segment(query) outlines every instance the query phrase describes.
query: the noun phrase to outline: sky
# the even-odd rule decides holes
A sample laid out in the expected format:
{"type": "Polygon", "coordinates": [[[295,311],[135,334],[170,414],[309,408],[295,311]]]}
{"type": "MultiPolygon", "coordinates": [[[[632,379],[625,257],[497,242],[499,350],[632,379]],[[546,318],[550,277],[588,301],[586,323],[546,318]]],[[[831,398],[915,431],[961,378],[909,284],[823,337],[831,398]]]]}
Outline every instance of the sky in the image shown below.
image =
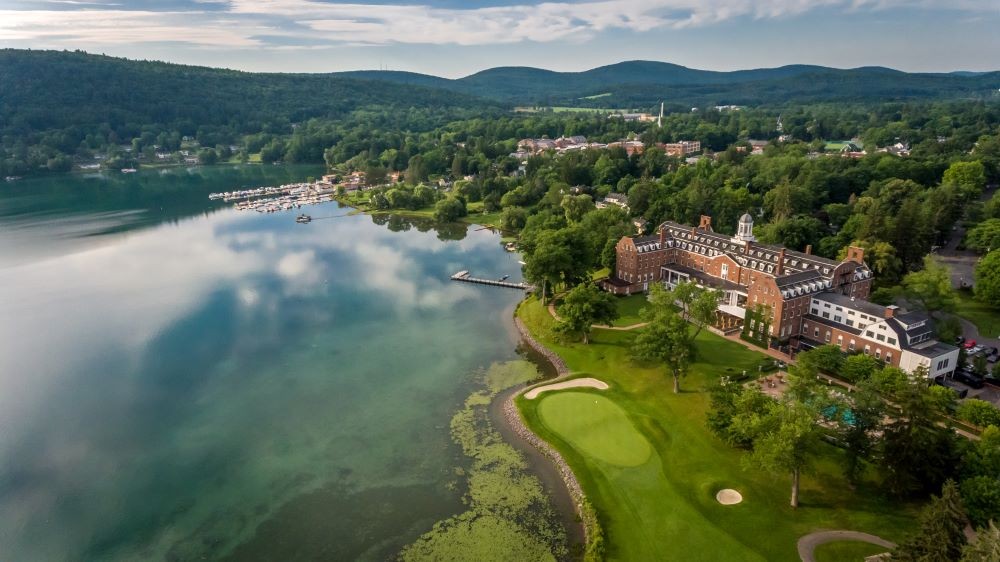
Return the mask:
{"type": "Polygon", "coordinates": [[[931,72],[1000,70],[1000,0],[592,0],[535,2],[531,0],[360,0],[350,3],[321,0],[0,0],[0,47],[43,49],[76,49],[136,59],[150,59],[253,71],[320,72],[366,69],[404,70],[454,78],[497,66],[531,66],[562,71],[579,71],[626,60],[658,60],[700,69],[729,70],[799,64],[817,64],[836,67],[885,66],[907,71],[931,72]]]}

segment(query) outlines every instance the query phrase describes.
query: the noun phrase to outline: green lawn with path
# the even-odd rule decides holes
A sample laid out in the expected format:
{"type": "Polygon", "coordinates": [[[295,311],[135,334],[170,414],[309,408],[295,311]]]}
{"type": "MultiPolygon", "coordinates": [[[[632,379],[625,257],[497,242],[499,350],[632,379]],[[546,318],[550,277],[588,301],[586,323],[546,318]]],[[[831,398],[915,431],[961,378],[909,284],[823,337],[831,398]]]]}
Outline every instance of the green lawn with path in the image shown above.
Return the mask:
{"type": "Polygon", "coordinates": [[[857,541],[835,541],[818,545],[814,551],[814,555],[816,562],[863,562],[866,557],[886,552],[886,548],[878,545],[857,541]]]}
{"type": "Polygon", "coordinates": [[[645,293],[615,298],[619,315],[619,317],[612,325],[617,327],[628,326],[640,323],[644,321],[640,316],[640,311],[648,305],[645,293]]]}
{"type": "Polygon", "coordinates": [[[608,560],[741,560],[798,561],[796,542],[801,536],[820,529],[848,529],[871,533],[898,542],[912,527],[915,507],[880,497],[873,487],[863,485],[852,493],[840,473],[839,450],[824,445],[823,456],[813,471],[803,477],[800,509],[789,508],[790,476],[743,469],[742,452],[725,444],[708,431],[705,421],[709,404],[707,388],[723,375],[755,370],[763,355],[704,331],[697,339],[698,359],[691,367],[691,374],[682,380],[682,394],[673,395],[669,379],[661,368],[633,364],[629,354],[634,332],[595,329],[591,345],[556,340],[550,331],[555,322],[534,296],[520,305],[518,314],[539,341],[563,357],[572,370],[608,382],[609,390],[576,389],[549,393],[541,400],[518,399],[518,406],[528,425],[557,448],[573,469],[588,497],[597,510],[608,541],[608,560]],[[609,439],[646,442],[652,451],[642,464],[623,463],[620,447],[609,439]],[[598,419],[613,426],[588,437],[595,424],[585,419],[568,420],[571,416],[586,418],[585,402],[597,400],[598,419]],[[713,496],[722,488],[734,488],[743,494],[744,503],[723,507],[713,496]],[[606,407],[603,401],[615,403],[617,410],[606,407]]]}
{"type": "Polygon", "coordinates": [[[958,291],[959,298],[956,307],[956,314],[976,325],[978,330],[981,335],[995,338],[1000,337],[1000,307],[992,307],[980,301],[974,299],[973,294],[969,291],[958,291]]]}

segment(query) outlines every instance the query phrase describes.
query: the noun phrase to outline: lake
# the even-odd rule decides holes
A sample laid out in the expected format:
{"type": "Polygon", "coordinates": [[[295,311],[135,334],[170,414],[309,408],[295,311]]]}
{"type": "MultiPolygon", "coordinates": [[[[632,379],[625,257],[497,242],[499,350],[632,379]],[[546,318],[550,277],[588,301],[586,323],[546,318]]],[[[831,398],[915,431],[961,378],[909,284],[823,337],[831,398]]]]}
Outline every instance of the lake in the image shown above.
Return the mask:
{"type": "Polygon", "coordinates": [[[462,484],[455,471],[464,461],[448,433],[448,422],[491,363],[515,358],[516,339],[507,320],[520,292],[453,282],[448,277],[462,268],[483,276],[520,278],[519,256],[505,252],[496,233],[458,226],[437,230],[403,220],[354,215],[333,203],[273,214],[236,211],[207,197],[209,192],[298,181],[323,173],[319,167],[224,166],[93,176],[57,176],[0,184],[0,491],[0,560],[380,560],[391,556],[439,520],[461,511],[462,484]],[[302,210],[319,219],[303,226],[293,220],[302,210]]]}

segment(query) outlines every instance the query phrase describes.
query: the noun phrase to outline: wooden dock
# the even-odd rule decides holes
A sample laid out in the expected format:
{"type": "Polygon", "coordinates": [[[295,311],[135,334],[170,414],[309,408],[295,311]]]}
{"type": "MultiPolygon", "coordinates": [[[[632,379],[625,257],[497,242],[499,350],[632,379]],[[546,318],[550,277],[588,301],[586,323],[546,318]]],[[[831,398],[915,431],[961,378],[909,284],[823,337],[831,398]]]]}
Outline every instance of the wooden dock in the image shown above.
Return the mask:
{"type": "Polygon", "coordinates": [[[479,278],[473,277],[469,271],[465,270],[458,272],[451,276],[451,280],[494,286],[517,289],[528,291],[532,290],[534,286],[522,282],[517,283],[506,281],[479,278]]]}

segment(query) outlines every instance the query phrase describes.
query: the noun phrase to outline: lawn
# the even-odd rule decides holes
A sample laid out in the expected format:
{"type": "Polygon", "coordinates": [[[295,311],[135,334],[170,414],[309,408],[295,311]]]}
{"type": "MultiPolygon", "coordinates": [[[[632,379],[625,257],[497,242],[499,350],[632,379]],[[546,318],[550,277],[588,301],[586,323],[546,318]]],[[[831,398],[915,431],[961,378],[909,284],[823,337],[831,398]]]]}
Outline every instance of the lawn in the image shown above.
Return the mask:
{"type": "Polygon", "coordinates": [[[979,301],[975,300],[971,292],[967,291],[958,291],[959,298],[957,302],[956,314],[975,324],[978,330],[983,336],[992,337],[1000,337],[1000,308],[991,307],[979,301]]]}
{"type": "Polygon", "coordinates": [[[800,536],[819,529],[848,529],[869,532],[897,542],[911,527],[914,508],[883,499],[866,485],[852,493],[839,473],[838,450],[825,445],[816,468],[803,478],[799,510],[788,507],[790,476],[742,469],[742,452],[723,443],[708,431],[705,420],[708,404],[707,387],[722,375],[755,370],[763,355],[704,331],[697,339],[698,359],[691,367],[691,374],[682,381],[684,392],[675,396],[662,369],[632,364],[628,347],[635,333],[595,329],[591,345],[559,343],[550,336],[553,321],[535,298],[529,298],[519,307],[518,314],[538,340],[563,357],[572,370],[606,381],[612,387],[604,391],[578,389],[549,394],[540,400],[518,400],[518,406],[527,423],[564,455],[597,511],[608,540],[608,560],[797,560],[796,542],[800,536]],[[722,507],[713,497],[720,488],[735,488],[744,495],[743,504],[722,507]],[[638,456],[623,463],[619,445],[611,440],[628,441],[640,449],[638,456]],[[633,443],[645,443],[653,450],[645,462],[634,465],[643,448],[633,443]],[[592,405],[599,421],[566,418],[587,418],[585,406],[592,405]],[[590,437],[596,423],[611,425],[590,437]]]}
{"type": "Polygon", "coordinates": [[[822,544],[817,547],[814,552],[815,558],[817,562],[862,562],[866,557],[881,553],[886,552],[886,548],[877,545],[856,541],[836,541],[822,544]]]}
{"type": "Polygon", "coordinates": [[[617,327],[628,326],[643,322],[643,320],[640,316],[640,311],[648,305],[648,302],[645,294],[638,294],[622,297],[616,297],[616,301],[619,317],[612,325],[617,327]]]}

